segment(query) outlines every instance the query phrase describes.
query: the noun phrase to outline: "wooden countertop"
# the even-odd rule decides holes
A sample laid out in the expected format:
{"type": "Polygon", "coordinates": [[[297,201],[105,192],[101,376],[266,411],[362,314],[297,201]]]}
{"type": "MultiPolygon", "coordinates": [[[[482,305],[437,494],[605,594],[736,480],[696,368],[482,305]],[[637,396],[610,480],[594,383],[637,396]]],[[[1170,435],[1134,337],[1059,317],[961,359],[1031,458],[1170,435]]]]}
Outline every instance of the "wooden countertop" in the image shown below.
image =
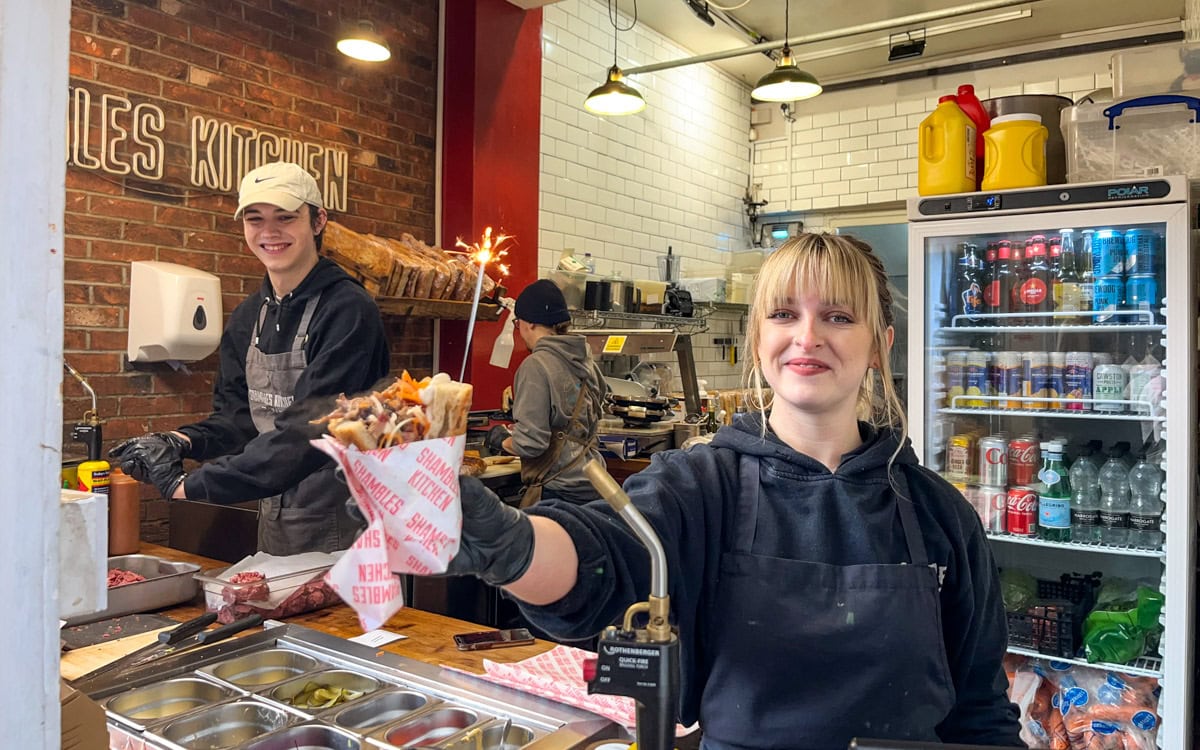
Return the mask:
{"type": "MultiPolygon", "coordinates": [[[[484,671],[482,665],[484,659],[499,662],[515,662],[550,650],[556,644],[540,640],[532,645],[474,652],[458,652],[451,635],[488,629],[484,626],[428,612],[406,607],[390,619],[382,628],[408,637],[380,647],[385,651],[436,665],[448,665],[480,673],[484,671]]],[[[284,622],[303,626],[344,638],[354,637],[363,633],[353,610],[344,603],[331,607],[287,618],[284,622]]],[[[191,562],[201,565],[201,569],[227,566],[223,562],[153,544],[143,543],[138,552],[174,561],[191,562]]],[[[188,620],[205,612],[202,592],[194,601],[163,610],[157,613],[178,621],[188,620]]],[[[261,632],[261,628],[247,629],[246,634],[261,632]]]]}

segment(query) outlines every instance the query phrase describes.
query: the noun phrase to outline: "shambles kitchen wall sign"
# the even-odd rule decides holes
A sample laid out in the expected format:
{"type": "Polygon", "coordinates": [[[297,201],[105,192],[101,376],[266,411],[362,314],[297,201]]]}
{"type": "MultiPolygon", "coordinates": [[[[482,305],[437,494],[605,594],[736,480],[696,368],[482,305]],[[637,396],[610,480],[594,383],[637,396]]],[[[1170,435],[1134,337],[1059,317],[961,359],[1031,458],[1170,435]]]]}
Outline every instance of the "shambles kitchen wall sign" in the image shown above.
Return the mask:
{"type": "MultiPolygon", "coordinates": [[[[326,207],[335,211],[346,210],[349,156],[346,150],[263,131],[251,126],[194,114],[188,121],[188,157],[190,186],[220,192],[235,193],[243,175],[262,164],[281,160],[297,163],[313,175],[322,191],[326,207]]],[[[85,86],[70,86],[67,165],[122,176],[130,175],[144,180],[162,181],[169,148],[179,148],[162,137],[167,128],[167,118],[162,108],[149,102],[133,103],[128,97],[107,93],[95,96],[85,86]]]]}

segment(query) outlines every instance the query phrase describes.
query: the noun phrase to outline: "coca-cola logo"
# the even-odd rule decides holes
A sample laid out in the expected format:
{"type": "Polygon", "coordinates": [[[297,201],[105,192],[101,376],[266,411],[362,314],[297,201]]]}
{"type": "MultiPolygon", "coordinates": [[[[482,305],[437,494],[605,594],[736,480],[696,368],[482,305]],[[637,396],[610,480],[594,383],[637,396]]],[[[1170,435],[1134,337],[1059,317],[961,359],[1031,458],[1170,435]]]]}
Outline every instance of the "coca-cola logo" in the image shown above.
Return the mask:
{"type": "Polygon", "coordinates": [[[1031,513],[1035,511],[1037,506],[1037,494],[1033,492],[1023,492],[1018,494],[1010,493],[1007,499],[1007,508],[1010,512],[1027,513],[1031,513]]]}
{"type": "Polygon", "coordinates": [[[1041,303],[1046,299],[1047,287],[1044,281],[1038,278],[1030,278],[1022,283],[1020,289],[1020,300],[1027,305],[1037,305],[1041,303]]]}
{"type": "Polygon", "coordinates": [[[985,462],[990,465],[1002,465],[1006,463],[1007,459],[1007,455],[1004,449],[998,448],[989,448],[985,450],[984,457],[985,462]]]}
{"type": "Polygon", "coordinates": [[[1027,444],[1016,446],[1009,446],[1008,451],[1008,459],[1010,464],[1019,464],[1032,465],[1036,460],[1036,446],[1032,444],[1027,444]]]}

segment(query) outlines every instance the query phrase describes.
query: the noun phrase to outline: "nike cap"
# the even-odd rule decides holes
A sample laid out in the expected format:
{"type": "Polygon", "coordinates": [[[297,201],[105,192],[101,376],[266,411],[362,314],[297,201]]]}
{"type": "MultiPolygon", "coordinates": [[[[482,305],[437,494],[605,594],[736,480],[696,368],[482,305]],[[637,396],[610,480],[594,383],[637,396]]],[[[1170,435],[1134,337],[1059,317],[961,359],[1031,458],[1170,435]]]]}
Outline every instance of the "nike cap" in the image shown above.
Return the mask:
{"type": "Polygon", "coordinates": [[[297,211],[301,205],[307,203],[323,208],[323,200],[315,179],[297,164],[286,162],[275,162],[263,165],[247,173],[241,181],[238,205],[234,218],[239,218],[245,208],[256,203],[266,203],[277,206],[287,211],[297,211]]]}

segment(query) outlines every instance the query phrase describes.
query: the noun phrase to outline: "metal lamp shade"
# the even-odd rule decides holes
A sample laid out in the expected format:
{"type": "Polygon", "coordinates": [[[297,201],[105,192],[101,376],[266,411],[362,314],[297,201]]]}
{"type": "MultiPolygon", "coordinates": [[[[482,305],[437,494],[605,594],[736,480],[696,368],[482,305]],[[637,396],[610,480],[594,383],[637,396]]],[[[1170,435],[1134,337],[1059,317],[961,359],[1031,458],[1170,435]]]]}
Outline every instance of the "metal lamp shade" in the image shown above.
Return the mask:
{"type": "Polygon", "coordinates": [[[787,102],[811,98],[821,93],[822,87],[812,74],[797,67],[790,56],[785,56],[776,68],[762,77],[751,93],[753,98],[761,101],[778,102],[787,102]]]}
{"type": "Polygon", "coordinates": [[[621,70],[616,65],[609,69],[607,82],[593,90],[588,96],[584,104],[585,108],[594,113],[602,115],[626,115],[638,112],[645,108],[646,104],[640,93],[635,89],[623,83],[621,70]]]}

